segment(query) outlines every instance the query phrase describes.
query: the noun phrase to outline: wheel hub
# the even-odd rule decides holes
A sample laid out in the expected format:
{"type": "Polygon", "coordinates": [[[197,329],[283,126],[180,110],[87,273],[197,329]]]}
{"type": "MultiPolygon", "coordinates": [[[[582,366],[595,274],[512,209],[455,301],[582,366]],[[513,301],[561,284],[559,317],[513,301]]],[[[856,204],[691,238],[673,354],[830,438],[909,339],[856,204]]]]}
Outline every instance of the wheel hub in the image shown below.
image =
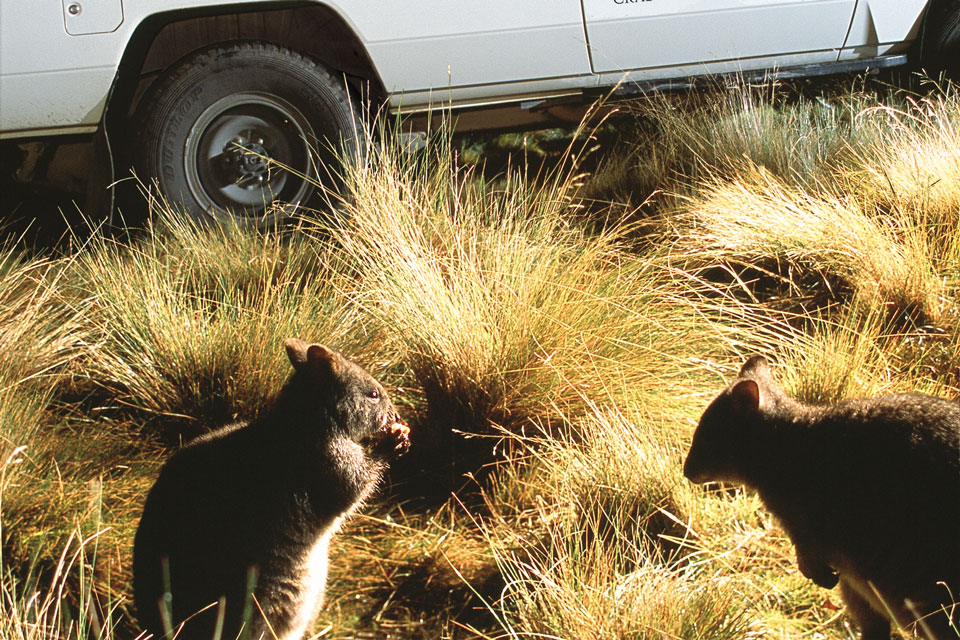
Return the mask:
{"type": "Polygon", "coordinates": [[[248,190],[258,188],[271,179],[271,165],[273,158],[264,143],[264,138],[251,130],[244,130],[224,146],[222,157],[227,167],[226,175],[232,177],[235,184],[248,190]]]}
{"type": "Polygon", "coordinates": [[[186,140],[185,173],[188,185],[197,202],[212,215],[217,216],[223,211],[231,215],[260,216],[275,202],[299,203],[306,200],[313,188],[309,181],[315,172],[308,141],[315,138],[312,128],[300,112],[289,103],[274,95],[242,93],[227,96],[213,103],[199,116],[186,140]]]}

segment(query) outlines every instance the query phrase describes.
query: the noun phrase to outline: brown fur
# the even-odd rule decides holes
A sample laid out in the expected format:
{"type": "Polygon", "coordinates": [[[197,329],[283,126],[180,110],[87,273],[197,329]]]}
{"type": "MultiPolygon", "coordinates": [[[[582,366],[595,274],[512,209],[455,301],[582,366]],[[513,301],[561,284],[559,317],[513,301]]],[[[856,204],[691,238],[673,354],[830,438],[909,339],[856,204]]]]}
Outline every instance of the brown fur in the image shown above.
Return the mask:
{"type": "MultiPolygon", "coordinates": [[[[929,640],[957,639],[957,634],[941,607],[950,607],[960,594],[960,404],[916,393],[846,401],[830,406],[805,405],[786,396],[773,381],[765,360],[757,356],[747,361],[736,380],[709,405],[701,419],[684,466],[685,476],[694,482],[725,481],[743,484],[757,491],[766,506],[780,520],[795,546],[801,573],[826,589],[839,583],[849,614],[861,629],[863,640],[889,640],[891,620],[901,627],[912,627],[919,616],[925,619],[914,629],[929,640]]],[[[954,609],[952,625],[959,619],[954,609]]]]}
{"type": "Polygon", "coordinates": [[[386,392],[368,373],[330,348],[288,339],[285,349],[295,370],[270,409],[255,422],[232,425],[199,438],[169,458],[147,499],[134,544],[134,592],[142,627],[163,638],[162,609],[169,608],[177,640],[213,639],[218,601],[222,601],[224,620],[222,639],[299,638],[315,618],[323,598],[329,540],[344,518],[357,509],[376,486],[390,458],[405,451],[410,441],[386,392]]]}

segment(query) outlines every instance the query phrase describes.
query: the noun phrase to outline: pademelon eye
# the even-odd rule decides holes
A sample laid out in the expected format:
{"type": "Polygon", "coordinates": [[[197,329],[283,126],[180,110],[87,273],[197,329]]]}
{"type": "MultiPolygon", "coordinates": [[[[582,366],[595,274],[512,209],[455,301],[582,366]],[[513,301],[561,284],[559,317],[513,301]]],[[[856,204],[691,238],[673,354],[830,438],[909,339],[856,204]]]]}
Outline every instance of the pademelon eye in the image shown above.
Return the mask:
{"type": "Polygon", "coordinates": [[[371,390],[367,393],[369,397],[374,400],[379,400],[381,396],[380,392],[376,389],[371,390]]]}

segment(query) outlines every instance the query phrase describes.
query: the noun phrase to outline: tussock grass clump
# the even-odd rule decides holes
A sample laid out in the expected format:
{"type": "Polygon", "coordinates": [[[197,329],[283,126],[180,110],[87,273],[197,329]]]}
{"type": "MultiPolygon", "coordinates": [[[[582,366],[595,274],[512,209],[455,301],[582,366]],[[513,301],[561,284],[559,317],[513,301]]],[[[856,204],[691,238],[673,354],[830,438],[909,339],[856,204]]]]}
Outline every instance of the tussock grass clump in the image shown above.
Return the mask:
{"type": "Polygon", "coordinates": [[[20,258],[11,247],[0,249],[0,401],[0,460],[3,464],[3,501],[4,530],[1,542],[3,550],[17,555],[21,560],[29,557],[30,543],[16,530],[33,531],[31,525],[56,521],[45,510],[55,506],[42,498],[56,480],[57,472],[51,454],[62,421],[51,409],[55,393],[69,373],[71,363],[79,354],[84,341],[77,312],[61,302],[58,296],[58,283],[62,274],[62,265],[45,259],[27,260],[20,258]]]}
{"type": "Polygon", "coordinates": [[[443,140],[426,151],[435,155],[428,164],[405,158],[394,150],[381,150],[348,176],[343,228],[335,230],[337,244],[354,272],[353,298],[403,347],[402,357],[425,400],[428,424],[486,434],[494,424],[515,432],[533,421],[548,423],[557,409],[575,414],[583,411],[587,401],[609,397],[612,380],[626,388],[647,388],[650,379],[658,379],[662,390],[680,382],[673,345],[706,338],[698,328],[678,317],[661,264],[626,250],[621,227],[591,235],[572,221],[577,210],[574,175],[563,173],[538,183],[512,173],[490,182],[459,168],[443,140]]]}
{"type": "Polygon", "coordinates": [[[59,632],[85,638],[91,616],[106,620],[100,603],[80,610],[80,619],[72,618],[81,600],[88,605],[102,595],[110,598],[109,580],[103,580],[96,593],[91,585],[94,545],[89,546],[85,556],[76,552],[76,536],[97,535],[104,520],[113,521],[113,508],[121,511],[119,528],[128,527],[122,507],[125,491],[119,491],[102,502],[102,476],[129,444],[119,445],[109,429],[95,430],[76,441],[70,412],[60,404],[89,338],[83,324],[84,300],[67,303],[60,293],[68,260],[24,259],[6,245],[0,255],[0,388],[0,638],[53,638],[59,632]]]}
{"type": "Polygon", "coordinates": [[[791,395],[801,401],[814,404],[835,403],[849,398],[866,397],[914,390],[920,377],[909,363],[900,360],[889,344],[896,339],[880,314],[851,309],[834,317],[814,319],[806,331],[794,341],[786,342],[780,347],[778,357],[783,373],[778,378],[791,395]]]}
{"type": "Polygon", "coordinates": [[[73,306],[64,304],[59,297],[59,289],[63,275],[63,262],[40,258],[31,260],[24,257],[11,245],[0,246],[0,354],[0,373],[9,384],[34,383],[47,382],[46,386],[54,386],[69,364],[80,352],[84,344],[80,314],[83,309],[83,300],[73,306]]]}
{"type": "Polygon", "coordinates": [[[697,535],[688,527],[702,509],[702,493],[682,477],[685,425],[693,413],[639,402],[626,412],[610,405],[593,405],[589,414],[572,422],[570,438],[545,438],[500,474],[495,488],[486,494],[490,515],[481,522],[506,584],[499,598],[490,604],[505,637],[608,638],[742,638],[760,624],[753,604],[759,599],[737,574],[718,563],[704,561],[691,554],[689,537],[697,535]]]}
{"type": "Polygon", "coordinates": [[[957,300],[960,295],[960,106],[955,85],[942,92],[919,100],[912,100],[899,108],[879,106],[865,112],[862,118],[880,131],[875,144],[861,150],[855,161],[838,173],[836,181],[863,201],[865,209],[879,211],[898,221],[897,231],[904,243],[923,255],[936,277],[941,280],[940,314],[929,319],[930,327],[924,339],[932,348],[914,350],[919,358],[931,358],[939,362],[935,366],[956,384],[960,363],[957,359],[957,345],[960,341],[960,310],[957,300]]]}
{"type": "Polygon", "coordinates": [[[521,527],[496,512],[484,525],[506,585],[495,604],[491,603],[505,638],[554,637],[567,639],[608,638],[743,638],[753,622],[752,605],[734,579],[715,576],[710,568],[685,561],[681,544],[688,534],[682,513],[697,504],[677,471],[678,451],[646,429],[624,421],[624,417],[597,414],[592,418],[595,434],[587,445],[552,442],[537,457],[533,472],[527,479],[533,514],[521,527]]]}
{"type": "MultiPolygon", "coordinates": [[[[98,591],[105,591],[106,580],[99,581],[90,569],[97,553],[97,539],[105,532],[101,530],[83,538],[73,534],[67,539],[50,572],[39,573],[35,565],[23,576],[17,575],[14,568],[0,562],[0,636],[7,640],[50,640],[64,638],[80,640],[113,638],[122,635],[115,623],[120,614],[117,601],[102,599],[98,591]]],[[[0,473],[1,478],[14,462],[8,459],[0,473]]]]}
{"type": "Polygon", "coordinates": [[[599,638],[613,640],[622,639],[653,640],[666,637],[709,640],[744,638],[749,629],[749,619],[746,613],[742,594],[712,576],[676,569],[640,558],[618,557],[615,552],[593,548],[583,549],[562,539],[555,541],[553,553],[547,557],[535,559],[504,558],[502,568],[509,581],[502,600],[509,609],[501,623],[507,638],[545,637],[583,640],[599,638]],[[627,574],[614,569],[629,562],[636,568],[627,574]]]}
{"type": "MultiPolygon", "coordinates": [[[[852,327],[862,324],[872,348],[886,361],[876,370],[896,368],[910,372],[888,387],[902,390],[911,384],[904,381],[917,373],[936,388],[956,388],[958,364],[954,347],[960,336],[957,307],[960,231],[956,196],[957,100],[950,87],[923,99],[893,95],[889,105],[869,105],[859,98],[860,111],[847,111],[851,134],[841,152],[824,164],[813,182],[778,175],[748,159],[732,173],[729,165],[705,163],[700,179],[684,185],[664,216],[675,240],[670,250],[672,263],[690,275],[699,305],[717,306],[728,319],[738,315],[756,316],[744,326],[759,346],[803,344],[822,354],[826,353],[805,338],[809,334],[822,336],[823,328],[832,325],[852,327]],[[798,334],[779,329],[789,325],[801,330],[798,334]]],[[[820,358],[819,370],[840,373],[843,347],[820,358]]],[[[810,127],[810,136],[818,137],[818,128],[810,127]]]]}
{"type": "Polygon", "coordinates": [[[228,226],[199,226],[171,217],[161,219],[145,238],[127,245],[99,236],[77,260],[73,275],[75,295],[91,299],[93,305],[87,320],[102,338],[88,352],[85,369],[87,383],[127,408],[203,427],[254,416],[290,374],[282,349],[283,339],[298,336],[337,345],[362,361],[364,355],[352,347],[364,342],[362,334],[353,339],[356,317],[335,290],[335,277],[316,248],[299,234],[254,233],[228,226]]]}
{"type": "Polygon", "coordinates": [[[934,232],[939,237],[955,237],[960,229],[960,103],[957,99],[956,87],[947,87],[922,99],[908,98],[901,106],[878,105],[864,110],[857,116],[863,127],[875,130],[871,144],[860,148],[837,176],[841,184],[855,191],[868,203],[882,209],[922,208],[928,223],[945,227],[934,232]]]}
{"type": "Polygon", "coordinates": [[[726,264],[732,272],[748,266],[786,282],[789,293],[814,300],[820,296],[819,304],[853,296],[873,309],[887,309],[891,317],[902,317],[920,324],[937,321],[943,312],[944,284],[931,262],[931,247],[920,241],[923,237],[909,232],[915,221],[903,216],[868,215],[856,201],[844,197],[795,189],[758,170],[731,181],[712,181],[705,185],[700,195],[693,200],[688,211],[679,213],[673,222],[677,239],[672,252],[684,262],[684,268],[695,271],[726,264]],[[810,290],[818,281],[820,290],[810,290]]]}
{"type": "Polygon", "coordinates": [[[43,509],[42,502],[38,504],[37,499],[45,493],[44,482],[47,478],[41,463],[47,448],[38,435],[45,423],[49,423],[47,412],[50,395],[37,387],[3,376],[0,381],[0,461],[3,465],[0,481],[0,514],[2,518],[0,532],[0,552],[5,556],[12,552],[20,562],[29,557],[29,546],[22,536],[38,520],[45,523],[44,513],[38,517],[37,510],[43,509]]]}
{"type": "Polygon", "coordinates": [[[540,484],[556,483],[545,495],[563,496],[574,501],[573,517],[594,536],[604,539],[622,538],[622,544],[643,546],[649,542],[655,545],[654,549],[665,553],[673,549],[676,539],[684,537],[690,495],[689,486],[682,474],[683,448],[680,421],[670,417],[676,407],[642,412],[638,406],[633,414],[627,415],[616,406],[593,406],[591,412],[573,425],[574,439],[570,443],[555,439],[545,443],[542,464],[550,471],[540,484]]]}
{"type": "Polygon", "coordinates": [[[327,603],[321,613],[317,629],[326,629],[334,637],[368,634],[428,640],[466,636],[459,632],[468,624],[490,629],[488,612],[482,608],[480,598],[496,599],[503,585],[489,546],[473,522],[471,512],[452,499],[434,512],[410,511],[401,504],[377,504],[352,519],[344,533],[335,537],[332,543],[327,603]]]}
{"type": "Polygon", "coordinates": [[[773,82],[755,86],[741,84],[714,92],[692,94],[680,109],[665,109],[655,103],[646,105],[642,113],[653,114],[661,128],[671,141],[667,148],[676,149],[686,157],[679,166],[683,175],[696,178],[719,173],[732,177],[751,167],[760,167],[781,180],[801,186],[813,186],[840,154],[852,145],[858,145],[862,134],[853,115],[864,106],[865,96],[861,93],[836,93],[828,99],[800,96],[773,82]]]}
{"type": "Polygon", "coordinates": [[[365,365],[392,390],[413,430],[411,454],[397,462],[386,497],[352,520],[334,542],[327,603],[316,632],[324,637],[475,638],[847,638],[837,600],[798,574],[793,546],[756,497],[734,487],[696,487],[682,477],[682,460],[698,415],[752,353],[770,356],[787,392],[810,403],[913,389],[960,398],[960,249],[955,192],[957,100],[953,93],[883,104],[861,92],[815,100],[767,87],[740,89],[686,98],[666,97],[636,128],[657,133],[641,144],[643,158],[613,158],[608,166],[637,172],[610,188],[667,191],[646,205],[664,215],[632,227],[621,220],[626,205],[591,211],[574,153],[553,173],[509,168],[497,177],[463,167],[443,131],[418,152],[403,152],[386,138],[344,171],[345,197],[333,216],[280,232],[257,233],[227,226],[196,227],[165,213],[141,236],[121,243],[97,234],[75,254],[55,260],[0,254],[0,636],[36,639],[134,637],[135,621],[121,595],[129,589],[129,549],[140,505],[166,451],[206,427],[253,416],[289,374],[281,340],[291,336],[327,342],[365,365]],[[448,484],[426,471],[456,467],[448,484]]]}
{"type": "Polygon", "coordinates": [[[790,85],[773,82],[755,85],[741,83],[693,92],[654,94],[625,104],[621,110],[634,119],[617,123],[625,132],[617,152],[607,155],[596,173],[585,183],[588,197],[615,202],[646,203],[649,210],[673,206],[676,194],[688,195],[698,192],[698,182],[713,177],[732,179],[757,167],[787,184],[801,188],[816,187],[854,150],[872,144],[877,129],[856,116],[875,102],[861,86],[823,88],[819,95],[811,96],[790,85]]]}

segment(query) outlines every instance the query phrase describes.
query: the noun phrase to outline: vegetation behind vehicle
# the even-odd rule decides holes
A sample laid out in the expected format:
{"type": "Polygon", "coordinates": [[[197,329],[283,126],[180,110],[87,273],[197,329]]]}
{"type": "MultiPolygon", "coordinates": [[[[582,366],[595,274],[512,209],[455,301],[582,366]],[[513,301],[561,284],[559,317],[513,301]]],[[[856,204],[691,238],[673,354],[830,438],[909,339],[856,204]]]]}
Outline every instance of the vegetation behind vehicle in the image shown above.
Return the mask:
{"type": "Polygon", "coordinates": [[[384,146],[346,173],[347,197],[336,234],[314,219],[288,234],[190,225],[168,211],[149,234],[130,244],[99,235],[61,258],[38,259],[8,244],[0,268],[4,343],[17,346],[0,359],[2,578],[0,589],[0,635],[7,637],[128,637],[136,624],[128,612],[130,546],[141,502],[162,460],[183,441],[217,424],[252,416],[287,373],[277,347],[288,335],[317,335],[367,365],[413,423],[413,448],[388,489],[399,497],[350,522],[332,552],[328,603],[317,629],[337,638],[369,633],[411,638],[547,635],[569,638],[644,636],[652,629],[681,637],[738,638],[757,633],[786,637],[847,637],[837,599],[796,574],[790,541],[751,494],[703,491],[684,481],[681,464],[697,415],[749,353],[767,354],[788,392],[808,402],[913,390],[955,399],[960,396],[958,101],[950,86],[923,99],[895,94],[882,101],[855,91],[808,98],[768,88],[654,99],[635,105],[643,135],[628,139],[589,176],[566,170],[534,180],[518,168],[495,178],[460,165],[442,132],[415,156],[384,146]]]}

